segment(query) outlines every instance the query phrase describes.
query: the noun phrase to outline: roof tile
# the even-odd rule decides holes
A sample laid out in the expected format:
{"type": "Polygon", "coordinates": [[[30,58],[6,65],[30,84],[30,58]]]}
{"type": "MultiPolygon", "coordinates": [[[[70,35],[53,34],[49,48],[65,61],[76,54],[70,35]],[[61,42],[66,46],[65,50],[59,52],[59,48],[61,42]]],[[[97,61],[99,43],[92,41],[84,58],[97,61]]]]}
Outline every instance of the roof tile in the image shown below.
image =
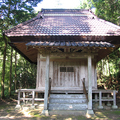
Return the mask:
{"type": "Polygon", "coordinates": [[[120,35],[120,27],[104,20],[98,19],[95,15],[93,20],[93,14],[91,13],[87,10],[48,10],[42,10],[44,11],[43,13],[40,12],[37,17],[34,18],[19,25],[18,25],[11,29],[6,31],[6,35],[9,36],[41,36],[45,35],[48,36],[55,35],[53,36],[62,35],[72,36],[77,35],[87,35],[85,36],[92,35],[99,35],[103,36],[120,35]],[[44,16],[44,18],[42,20],[40,17],[41,14],[45,15],[44,16]],[[67,13],[67,17],[66,15],[67,13]]]}
{"type": "Polygon", "coordinates": [[[27,42],[26,46],[41,46],[45,47],[50,46],[74,46],[72,47],[76,46],[80,46],[79,47],[83,46],[84,47],[89,47],[87,46],[92,47],[114,47],[114,45],[110,44],[112,43],[104,42],[95,42],[83,41],[79,42],[69,41],[66,42],[62,41],[51,42],[53,41],[46,42],[45,40],[44,42],[42,41],[37,42],[39,41],[34,42],[36,41],[32,41],[28,43],[27,42]]]}

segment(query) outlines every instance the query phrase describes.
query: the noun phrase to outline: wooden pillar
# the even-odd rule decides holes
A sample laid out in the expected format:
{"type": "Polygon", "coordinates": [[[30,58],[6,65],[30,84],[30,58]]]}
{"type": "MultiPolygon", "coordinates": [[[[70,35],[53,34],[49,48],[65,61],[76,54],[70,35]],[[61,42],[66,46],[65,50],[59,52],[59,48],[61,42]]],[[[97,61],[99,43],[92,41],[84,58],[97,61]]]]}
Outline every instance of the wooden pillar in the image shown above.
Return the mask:
{"type": "Polygon", "coordinates": [[[40,76],[40,53],[38,51],[37,60],[37,73],[36,86],[36,90],[39,86],[40,76]]]}
{"type": "Polygon", "coordinates": [[[88,106],[87,115],[91,115],[94,114],[94,113],[92,109],[92,59],[91,55],[88,55],[88,106]]]}
{"type": "Polygon", "coordinates": [[[43,114],[48,115],[48,97],[49,83],[49,60],[50,62],[49,58],[50,60],[49,55],[47,55],[46,58],[46,69],[45,82],[45,87],[44,100],[44,107],[43,114]]]}

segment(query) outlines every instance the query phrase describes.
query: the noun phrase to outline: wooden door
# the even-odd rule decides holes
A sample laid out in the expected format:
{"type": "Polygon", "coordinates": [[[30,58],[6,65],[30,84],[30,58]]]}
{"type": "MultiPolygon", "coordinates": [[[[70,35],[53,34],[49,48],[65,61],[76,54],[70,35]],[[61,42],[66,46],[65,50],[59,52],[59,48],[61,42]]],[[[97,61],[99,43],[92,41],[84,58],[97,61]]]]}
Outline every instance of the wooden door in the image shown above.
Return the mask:
{"type": "Polygon", "coordinates": [[[53,76],[52,87],[54,87],[64,89],[71,89],[71,87],[75,89],[79,87],[80,87],[80,78],[79,74],[80,70],[79,71],[80,63],[78,62],[75,63],[71,62],[54,62],[53,65],[53,76]]]}

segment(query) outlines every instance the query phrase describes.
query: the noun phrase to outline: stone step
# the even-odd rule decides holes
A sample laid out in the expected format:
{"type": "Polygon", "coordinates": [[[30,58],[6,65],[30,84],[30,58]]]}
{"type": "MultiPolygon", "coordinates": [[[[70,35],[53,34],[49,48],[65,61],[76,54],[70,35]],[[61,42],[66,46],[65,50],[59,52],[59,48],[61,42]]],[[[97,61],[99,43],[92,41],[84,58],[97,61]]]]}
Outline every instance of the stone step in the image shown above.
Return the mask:
{"type": "Polygon", "coordinates": [[[50,98],[49,101],[51,103],[77,103],[75,104],[80,103],[86,103],[87,101],[87,99],[85,98],[79,98],[81,99],[75,98],[50,98]]]}
{"type": "Polygon", "coordinates": [[[49,115],[68,115],[81,116],[79,115],[85,116],[86,115],[86,111],[85,110],[81,111],[83,110],[79,111],[81,110],[77,111],[73,110],[74,111],[70,110],[50,110],[49,113],[49,115]]]}
{"type": "Polygon", "coordinates": [[[63,104],[57,103],[49,103],[49,110],[86,110],[87,108],[87,104],[86,103],[76,104],[67,104],[69,103],[65,104],[61,103],[63,104]]]}
{"type": "Polygon", "coordinates": [[[75,98],[73,99],[78,98],[82,99],[80,98],[86,98],[84,94],[50,94],[50,98],[75,98]]]}

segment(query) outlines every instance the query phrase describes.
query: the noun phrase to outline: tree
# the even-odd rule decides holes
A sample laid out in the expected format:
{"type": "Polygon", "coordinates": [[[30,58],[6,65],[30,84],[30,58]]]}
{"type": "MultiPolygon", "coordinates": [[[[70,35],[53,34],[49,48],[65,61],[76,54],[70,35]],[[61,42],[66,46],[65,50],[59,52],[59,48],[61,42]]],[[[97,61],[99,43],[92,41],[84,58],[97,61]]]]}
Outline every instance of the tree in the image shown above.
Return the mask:
{"type": "Polygon", "coordinates": [[[17,73],[16,75],[17,70],[16,72],[17,62],[17,52],[15,50],[15,69],[14,82],[14,90],[16,90],[17,86],[16,87],[17,79],[16,80],[17,77],[17,73]]]}
{"type": "Polygon", "coordinates": [[[109,21],[118,25],[120,25],[120,0],[92,0],[92,2],[96,9],[96,13],[95,13],[98,17],[103,19],[109,21]]]}
{"type": "MultiPolygon", "coordinates": [[[[35,14],[33,7],[35,7],[38,3],[42,1],[43,0],[34,0],[36,1],[30,0],[2,0],[2,2],[0,2],[0,29],[1,31],[0,36],[1,34],[0,39],[1,43],[3,47],[1,47],[1,54],[3,57],[2,73],[1,84],[1,97],[4,98],[4,87],[5,75],[6,59],[6,55],[7,55],[6,53],[7,49],[11,49],[7,47],[10,45],[7,45],[7,44],[9,40],[4,36],[2,36],[2,33],[6,30],[20,23],[30,19],[35,16],[36,16],[36,12],[35,14]]],[[[11,89],[11,85],[10,83],[9,90],[11,89]]],[[[12,69],[12,66],[11,67],[12,69]]],[[[11,71],[12,73],[12,70],[11,71]]],[[[11,77],[10,78],[11,80],[11,77]]]]}
{"type": "Polygon", "coordinates": [[[7,41],[5,37],[5,35],[3,35],[3,39],[5,44],[4,46],[3,55],[3,63],[2,70],[2,74],[1,87],[1,97],[4,98],[4,85],[5,71],[5,67],[6,53],[7,45],[7,41]]]}
{"type": "Polygon", "coordinates": [[[89,9],[93,7],[93,5],[91,1],[92,0],[83,0],[80,5],[80,9],[89,9]]]}
{"type": "Polygon", "coordinates": [[[15,25],[25,21],[28,20],[36,15],[34,11],[33,7],[37,6],[38,3],[42,1],[43,0],[2,0],[1,4],[0,5],[0,12],[1,14],[2,12],[0,21],[1,25],[0,25],[2,30],[6,30],[6,29],[10,28],[15,25]]]}
{"type": "Polygon", "coordinates": [[[97,67],[98,86],[106,89],[114,89],[119,90],[120,88],[120,48],[114,51],[110,54],[104,59],[102,59],[102,60],[98,62],[97,67]]]}
{"type": "Polygon", "coordinates": [[[9,75],[10,73],[9,78],[10,76],[9,81],[9,96],[11,96],[11,88],[12,76],[12,64],[13,52],[13,48],[11,48],[11,52],[10,65],[10,70],[9,75]]]}

